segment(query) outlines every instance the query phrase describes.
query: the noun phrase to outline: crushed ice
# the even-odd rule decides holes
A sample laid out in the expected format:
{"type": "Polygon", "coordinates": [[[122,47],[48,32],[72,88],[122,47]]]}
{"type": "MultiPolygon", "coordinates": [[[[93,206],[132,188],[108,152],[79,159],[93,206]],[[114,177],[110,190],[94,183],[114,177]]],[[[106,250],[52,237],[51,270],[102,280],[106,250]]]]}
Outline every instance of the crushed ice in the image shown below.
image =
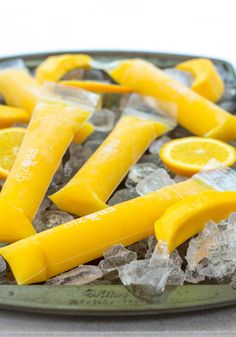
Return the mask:
{"type": "Polygon", "coordinates": [[[174,286],[183,284],[184,280],[184,272],[181,270],[182,260],[177,251],[174,251],[170,256],[168,253],[168,248],[166,242],[160,241],[157,245],[150,259],[133,261],[126,265],[119,268],[119,276],[121,280],[124,285],[129,286],[135,285],[148,287],[152,289],[157,295],[162,293],[167,285],[174,285],[174,286]]]}

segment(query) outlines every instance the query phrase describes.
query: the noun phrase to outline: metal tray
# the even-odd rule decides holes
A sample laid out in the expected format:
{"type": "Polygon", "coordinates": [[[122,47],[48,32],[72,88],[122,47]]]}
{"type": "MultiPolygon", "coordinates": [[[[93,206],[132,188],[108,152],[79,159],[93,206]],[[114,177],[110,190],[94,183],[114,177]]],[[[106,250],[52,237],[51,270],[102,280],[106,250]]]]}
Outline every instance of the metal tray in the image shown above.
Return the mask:
{"type": "MultiPolygon", "coordinates": [[[[0,285],[0,308],[23,311],[42,313],[74,315],[96,315],[112,316],[117,315],[121,316],[134,315],[154,315],[166,313],[170,314],[172,313],[222,307],[236,304],[236,286],[228,285],[207,285],[188,285],[180,286],[166,290],[164,295],[158,299],[147,300],[136,297],[126,288],[120,285],[97,285],[75,286],[54,286],[34,285],[30,286],[0,285]]],[[[86,53],[101,61],[111,61],[115,59],[139,57],[146,59],[160,67],[172,67],[181,61],[197,56],[167,54],[161,53],[122,51],[86,51],[76,50],[75,53],[86,53]]],[[[23,58],[29,68],[33,70],[43,59],[50,55],[68,53],[68,51],[57,53],[48,53],[14,56],[0,59],[0,62],[7,61],[16,58],[23,58]]],[[[231,64],[223,60],[213,59],[214,62],[225,70],[236,84],[236,75],[231,64]]]]}

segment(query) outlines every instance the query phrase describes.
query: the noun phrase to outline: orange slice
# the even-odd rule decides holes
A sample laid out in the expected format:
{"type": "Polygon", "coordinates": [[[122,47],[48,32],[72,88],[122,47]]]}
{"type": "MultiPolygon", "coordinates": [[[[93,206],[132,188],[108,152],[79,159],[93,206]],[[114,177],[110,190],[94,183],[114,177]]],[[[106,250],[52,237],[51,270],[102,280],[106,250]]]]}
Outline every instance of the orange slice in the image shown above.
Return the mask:
{"type": "Polygon", "coordinates": [[[104,82],[94,81],[78,81],[72,80],[70,81],[61,81],[60,83],[67,86],[79,88],[90,91],[98,93],[111,93],[124,94],[129,93],[132,91],[129,87],[121,85],[108,83],[104,82]]]}
{"type": "Polygon", "coordinates": [[[0,105],[0,128],[4,128],[8,127],[17,122],[22,123],[28,123],[29,121],[29,115],[25,110],[17,108],[4,105],[0,105]]]}
{"type": "Polygon", "coordinates": [[[234,147],[223,142],[219,140],[207,138],[195,137],[187,137],[174,140],[167,143],[161,148],[160,155],[161,158],[168,168],[175,173],[185,176],[191,176],[196,173],[200,171],[211,159],[215,159],[219,162],[226,166],[230,166],[234,164],[236,160],[236,151],[234,147]]]}
{"type": "Polygon", "coordinates": [[[26,131],[26,128],[15,127],[13,128],[9,128],[0,130],[0,179],[5,179],[8,175],[11,168],[15,160],[16,155],[21,144],[26,131]]]}

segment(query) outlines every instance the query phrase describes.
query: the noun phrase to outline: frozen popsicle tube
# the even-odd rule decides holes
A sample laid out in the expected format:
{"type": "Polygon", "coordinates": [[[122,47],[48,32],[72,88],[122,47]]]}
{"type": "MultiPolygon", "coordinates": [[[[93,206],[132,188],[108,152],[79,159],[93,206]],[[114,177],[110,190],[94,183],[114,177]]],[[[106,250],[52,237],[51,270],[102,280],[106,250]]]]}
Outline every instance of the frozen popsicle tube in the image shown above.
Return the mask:
{"type": "Polygon", "coordinates": [[[71,87],[81,88],[85,90],[91,91],[97,93],[109,93],[126,94],[131,92],[130,88],[129,88],[125,86],[111,83],[95,81],[91,81],[85,80],[81,81],[71,80],[63,80],[65,81],[60,81],[61,84],[71,87]]]}
{"type": "MultiPolygon", "coordinates": [[[[3,96],[7,104],[13,107],[16,107],[20,109],[24,109],[28,114],[27,120],[26,117],[23,122],[25,123],[29,122],[34,109],[36,105],[41,86],[34,77],[32,77],[21,60],[16,60],[14,61],[0,64],[0,92],[3,96]]],[[[75,135],[75,142],[82,142],[93,132],[94,128],[90,123],[85,123],[81,128],[75,135]]]]}
{"type": "Polygon", "coordinates": [[[213,63],[208,59],[200,58],[196,58],[198,59],[193,59],[177,64],[176,69],[190,72],[194,76],[194,81],[191,88],[196,92],[213,102],[217,102],[221,97],[224,91],[224,83],[217,71],[217,70],[213,63]]]}
{"type": "Polygon", "coordinates": [[[158,240],[167,240],[169,252],[172,252],[177,247],[184,242],[201,231],[208,220],[213,220],[218,222],[228,217],[229,214],[236,211],[236,192],[228,192],[204,191],[195,196],[188,197],[176,203],[168,208],[165,212],[155,223],[155,233],[158,240]]]}
{"type": "Polygon", "coordinates": [[[159,104],[166,113],[170,113],[174,108],[178,123],[196,135],[220,139],[225,141],[229,141],[236,138],[236,117],[225,111],[221,108],[180,83],[171,78],[167,74],[150,63],[140,59],[134,59],[121,62],[112,70],[108,73],[119,83],[128,86],[135,92],[153,97],[159,101],[159,104]]]}
{"type": "MultiPolygon", "coordinates": [[[[27,284],[41,282],[46,280],[51,277],[82,264],[102,256],[103,252],[113,245],[120,243],[128,245],[145,238],[154,233],[154,224],[156,220],[160,218],[169,207],[192,196],[197,196],[205,191],[229,191],[236,187],[235,182],[235,172],[231,170],[215,169],[200,173],[185,182],[165,187],[158,191],[150,193],[142,197],[136,198],[69,222],[40,233],[19,241],[0,249],[0,255],[9,263],[18,284],[27,284]]],[[[232,199],[231,195],[228,200],[232,199]]]]}
{"type": "Polygon", "coordinates": [[[57,169],[66,150],[70,144],[75,133],[94,111],[98,99],[97,95],[78,89],[70,89],[63,86],[48,83],[43,88],[29,125],[13,166],[1,192],[0,199],[0,242],[12,242],[36,233],[31,222],[46,192],[52,178],[57,169]]]}
{"type": "Polygon", "coordinates": [[[29,119],[29,115],[28,114],[25,110],[17,108],[4,105],[0,105],[0,128],[4,128],[8,127],[17,122],[22,123],[28,123],[29,119]]]}
{"type": "Polygon", "coordinates": [[[155,220],[163,214],[164,210],[173,203],[178,201],[183,197],[184,193],[193,194],[205,187],[197,185],[195,189],[188,187],[186,183],[182,183],[183,186],[182,191],[177,191],[181,184],[176,188],[166,188],[161,191],[157,192],[122,203],[118,205],[101,210],[97,212],[67,223],[54,228],[19,241],[0,250],[0,254],[9,263],[18,284],[28,284],[44,281],[53,276],[96,258],[102,256],[103,251],[115,244],[121,243],[127,245],[147,237],[153,233],[155,220]],[[63,247],[63,249],[58,249],[58,247],[63,247]]]}
{"type": "Polygon", "coordinates": [[[5,101],[8,105],[22,109],[28,112],[30,118],[36,104],[38,95],[40,90],[40,86],[38,82],[32,77],[26,68],[21,60],[17,60],[9,63],[8,62],[0,64],[0,92],[3,96],[5,101]]]}
{"type": "Polygon", "coordinates": [[[175,124],[172,120],[163,118],[157,115],[146,114],[135,110],[128,110],[126,115],[121,118],[111,133],[77,173],[61,190],[50,196],[50,198],[59,208],[80,216],[94,212],[107,207],[106,202],[116,188],[128,172],[131,167],[140,157],[145,151],[153,140],[175,126],[175,124]]]}
{"type": "Polygon", "coordinates": [[[218,190],[229,187],[226,182],[230,180],[228,174],[223,175],[222,180],[218,170],[212,176],[210,171],[203,175],[202,181],[200,173],[196,179],[192,178],[182,183],[177,184],[165,187],[160,190],[99,211],[97,212],[61,225],[22,240],[0,249],[0,254],[9,264],[13,272],[18,284],[27,284],[40,282],[44,281],[53,276],[102,256],[103,252],[113,245],[120,243],[128,245],[147,237],[154,233],[154,224],[157,219],[161,217],[167,208],[185,198],[190,196],[197,195],[203,191],[214,190],[218,190]],[[63,246],[63,250],[58,248],[63,246]]]}
{"type": "Polygon", "coordinates": [[[169,250],[170,252],[185,241],[199,232],[203,229],[206,222],[210,220],[213,220],[217,222],[226,218],[231,212],[236,211],[236,171],[219,165],[219,167],[214,169],[206,167],[206,170],[195,175],[192,179],[198,182],[203,183],[210,188],[208,191],[202,191],[196,196],[190,196],[177,202],[167,209],[164,213],[155,223],[155,233],[158,240],[163,240],[167,241],[169,250]]]}
{"type": "Polygon", "coordinates": [[[90,56],[82,54],[64,54],[62,55],[50,56],[37,67],[36,72],[36,78],[38,82],[42,84],[46,81],[55,82],[59,81],[66,73],[74,69],[79,68],[90,68],[91,66],[92,59],[90,56]]]}

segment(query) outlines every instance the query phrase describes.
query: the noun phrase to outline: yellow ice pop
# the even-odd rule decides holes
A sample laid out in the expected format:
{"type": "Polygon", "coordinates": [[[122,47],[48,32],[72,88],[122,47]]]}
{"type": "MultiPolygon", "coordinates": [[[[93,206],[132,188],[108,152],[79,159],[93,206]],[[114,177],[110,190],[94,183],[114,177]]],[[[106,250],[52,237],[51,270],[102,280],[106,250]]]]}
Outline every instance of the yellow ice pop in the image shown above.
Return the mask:
{"type": "Polygon", "coordinates": [[[61,190],[50,196],[50,199],[61,209],[77,215],[85,215],[107,207],[106,202],[116,188],[128,172],[131,167],[141,156],[156,137],[161,135],[174,127],[175,123],[171,120],[159,117],[154,115],[130,111],[128,115],[123,115],[113,130],[101,145],[78,172],[61,190]]]}
{"type": "Polygon", "coordinates": [[[200,58],[192,59],[177,64],[176,69],[190,72],[193,75],[194,79],[191,89],[213,102],[217,102],[221,97],[224,91],[224,83],[217,71],[217,70],[212,61],[208,59],[200,58]]]}
{"type": "Polygon", "coordinates": [[[9,127],[13,124],[18,122],[19,123],[28,123],[29,121],[29,115],[25,110],[0,104],[0,128],[5,128],[9,127]]]}
{"type": "Polygon", "coordinates": [[[184,242],[201,231],[207,221],[212,220],[218,222],[228,217],[229,214],[236,211],[236,192],[222,192],[209,190],[200,193],[196,196],[190,196],[174,204],[166,210],[164,214],[155,222],[155,233],[158,240],[165,240],[168,244],[169,253],[171,252],[177,247],[184,242]]]}
{"type": "Polygon", "coordinates": [[[37,234],[0,249],[0,254],[9,263],[18,284],[27,284],[40,282],[44,281],[53,276],[94,259],[100,257],[104,251],[113,245],[120,243],[128,245],[147,237],[154,233],[154,223],[163,213],[167,207],[180,200],[185,196],[192,195],[206,189],[206,186],[192,180],[190,181],[166,187],[159,191],[101,210],[97,212],[61,225],[37,234]],[[62,250],[57,248],[62,246],[62,250]]]}
{"type": "MultiPolygon", "coordinates": [[[[129,245],[135,242],[143,239],[154,233],[154,222],[160,218],[169,207],[182,202],[193,196],[197,197],[208,191],[228,191],[236,189],[236,172],[229,169],[212,169],[199,173],[187,181],[173,185],[167,186],[158,191],[130,200],[58,226],[17,242],[13,244],[0,249],[0,255],[9,263],[18,284],[27,284],[40,282],[44,281],[53,276],[102,256],[104,251],[114,245],[120,243],[125,245],[129,245]],[[58,249],[58,247],[63,247],[63,249],[58,249]]],[[[229,202],[228,210],[232,210],[232,196],[235,196],[235,192],[227,192],[229,197],[224,199],[225,205],[229,202]]],[[[186,237],[185,227],[183,231],[178,233],[178,239],[186,237]]],[[[225,215],[225,207],[223,212],[219,211],[220,217],[225,215]]],[[[194,226],[199,229],[199,224],[195,220],[194,226]]],[[[198,205],[203,203],[197,202],[198,205]]]]}
{"type": "Polygon", "coordinates": [[[40,86],[38,82],[34,79],[26,69],[17,68],[11,67],[13,68],[0,69],[0,92],[3,96],[5,101],[8,105],[22,109],[28,112],[30,118],[36,104],[38,95],[40,90],[40,86]]]}
{"type": "Polygon", "coordinates": [[[39,65],[36,70],[36,78],[38,82],[42,84],[46,81],[55,82],[59,81],[66,73],[74,69],[79,68],[90,68],[91,66],[92,59],[90,56],[83,54],[64,54],[62,55],[50,56],[39,65]]]}
{"type": "MultiPolygon", "coordinates": [[[[30,119],[37,102],[37,100],[41,87],[37,80],[29,73],[22,62],[19,59],[18,62],[8,63],[0,69],[0,92],[3,96],[6,103],[10,106],[25,110],[25,113],[28,113],[28,117],[24,118],[24,122],[28,122],[30,119]],[[20,66],[17,64],[20,63],[20,66]]],[[[81,143],[94,131],[94,127],[89,123],[85,123],[75,135],[74,141],[77,143],[81,143]]]]}
{"type": "Polygon", "coordinates": [[[236,117],[225,111],[221,108],[180,83],[173,79],[164,72],[150,63],[140,59],[132,59],[134,60],[121,61],[114,69],[109,72],[112,77],[119,83],[127,86],[137,93],[154,97],[161,108],[167,113],[175,113],[178,123],[196,135],[220,139],[226,141],[232,140],[236,138],[236,117]]]}
{"type": "Polygon", "coordinates": [[[14,164],[1,192],[0,199],[0,242],[12,242],[36,233],[33,228],[31,222],[44,196],[52,178],[60,163],[63,155],[71,142],[75,133],[88,118],[94,110],[99,96],[84,91],[80,89],[70,89],[63,86],[48,83],[43,88],[29,125],[14,164]]]}

